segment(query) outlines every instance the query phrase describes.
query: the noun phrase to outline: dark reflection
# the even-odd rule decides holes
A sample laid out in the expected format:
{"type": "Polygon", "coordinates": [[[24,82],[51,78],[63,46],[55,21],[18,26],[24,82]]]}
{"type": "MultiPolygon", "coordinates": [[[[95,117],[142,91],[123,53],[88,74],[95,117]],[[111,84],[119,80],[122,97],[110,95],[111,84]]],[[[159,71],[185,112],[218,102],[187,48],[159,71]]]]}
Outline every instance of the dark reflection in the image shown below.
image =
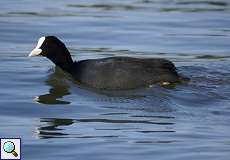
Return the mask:
{"type": "Polygon", "coordinates": [[[214,9],[210,8],[178,8],[174,7],[176,8],[163,8],[159,10],[162,12],[203,12],[216,11],[216,12],[220,11],[224,11],[227,9],[223,8],[212,8],[214,9]]]}
{"type": "Polygon", "coordinates": [[[150,144],[155,143],[164,144],[168,144],[178,142],[175,140],[170,141],[164,140],[166,141],[163,140],[161,141],[137,141],[134,143],[143,144],[150,144]]]}
{"type": "MultiPolygon", "coordinates": [[[[107,138],[120,137],[123,131],[128,131],[145,134],[158,133],[171,133],[176,132],[170,127],[175,124],[172,122],[165,122],[165,120],[169,118],[165,117],[156,119],[148,118],[148,115],[145,120],[139,119],[134,120],[130,119],[125,120],[123,119],[101,118],[95,118],[75,119],[71,119],[49,118],[40,118],[40,124],[38,128],[36,128],[37,137],[42,139],[53,138],[107,138]],[[67,126],[71,126],[72,124],[76,124],[76,126],[81,126],[80,128],[86,126],[85,131],[81,129],[79,130],[71,128],[71,129],[78,133],[67,133],[68,131],[67,126]],[[88,132],[88,125],[94,128],[94,132],[88,132]],[[158,129],[160,128],[155,126],[161,126],[165,129],[158,129]],[[110,133],[106,131],[111,131],[110,133]]],[[[157,115],[153,117],[158,117],[157,115]]],[[[158,116],[161,117],[163,116],[158,116]]]]}
{"type": "Polygon", "coordinates": [[[39,16],[39,13],[35,12],[8,12],[9,15],[28,15],[35,16],[39,16]]]}
{"type": "Polygon", "coordinates": [[[67,7],[85,8],[91,8],[105,10],[135,10],[143,8],[139,6],[121,4],[114,4],[108,3],[110,4],[102,3],[101,4],[99,3],[97,4],[68,4],[67,7]]]}
{"type": "Polygon", "coordinates": [[[223,11],[229,10],[229,4],[228,2],[218,1],[204,0],[206,1],[197,1],[193,0],[189,1],[181,1],[177,0],[179,1],[171,2],[173,3],[172,7],[164,7],[160,8],[160,11],[165,12],[202,12],[223,11]]]}
{"type": "Polygon", "coordinates": [[[148,124],[163,125],[172,125],[175,123],[169,122],[156,122],[145,120],[123,120],[115,119],[117,120],[113,119],[105,119],[101,118],[99,119],[79,119],[76,121],[81,122],[96,123],[98,122],[105,123],[123,124],[130,124],[135,123],[144,124],[148,124]]]}
{"type": "Polygon", "coordinates": [[[175,119],[175,117],[171,116],[142,116],[138,115],[134,115],[130,117],[144,118],[154,118],[167,119],[175,119]]]}
{"type": "Polygon", "coordinates": [[[145,130],[141,131],[137,131],[137,132],[144,133],[166,133],[175,132],[177,131],[169,130],[145,130]]]}
{"type": "Polygon", "coordinates": [[[59,10],[52,11],[46,10],[48,11],[40,12],[14,12],[16,11],[12,12],[0,13],[0,17],[26,17],[24,16],[29,17],[47,17],[45,18],[50,17],[93,17],[97,18],[96,17],[100,18],[117,17],[115,16],[103,15],[99,15],[87,13],[88,14],[84,13],[67,12],[63,12],[59,10]]]}
{"type": "Polygon", "coordinates": [[[215,1],[205,0],[207,1],[180,1],[176,2],[176,4],[191,5],[204,5],[219,6],[228,6],[229,4],[229,3],[217,0],[215,1]]]}
{"type": "Polygon", "coordinates": [[[74,123],[72,119],[41,119],[40,121],[41,123],[45,123],[45,126],[38,127],[37,129],[37,133],[39,138],[57,138],[68,137],[69,134],[62,133],[63,131],[64,130],[59,128],[59,127],[64,126],[68,126],[74,123]]]}
{"type": "Polygon", "coordinates": [[[223,56],[209,55],[202,55],[194,57],[197,59],[226,59],[230,58],[230,56],[223,56]]]}
{"type": "Polygon", "coordinates": [[[184,5],[191,5],[195,6],[200,5],[210,6],[225,7],[229,5],[229,2],[221,0],[185,0],[187,1],[177,0],[172,1],[170,0],[164,0],[160,1],[152,0],[140,0],[140,3],[144,3],[159,4],[167,4],[184,5]]]}
{"type": "Polygon", "coordinates": [[[68,95],[70,94],[69,90],[70,86],[69,86],[66,78],[65,78],[66,76],[62,70],[57,67],[56,67],[54,72],[50,75],[49,76],[47,80],[46,79],[46,84],[51,87],[48,94],[41,95],[36,97],[35,100],[36,101],[39,103],[48,104],[70,104],[70,102],[68,101],[60,100],[58,99],[65,97],[63,96],[68,95]]]}
{"type": "Polygon", "coordinates": [[[19,12],[13,11],[15,12],[9,12],[6,14],[2,14],[2,16],[29,16],[44,17],[53,17],[68,16],[76,16],[76,14],[72,13],[71,14],[69,13],[51,12],[25,12],[21,11],[23,12],[19,12]]]}

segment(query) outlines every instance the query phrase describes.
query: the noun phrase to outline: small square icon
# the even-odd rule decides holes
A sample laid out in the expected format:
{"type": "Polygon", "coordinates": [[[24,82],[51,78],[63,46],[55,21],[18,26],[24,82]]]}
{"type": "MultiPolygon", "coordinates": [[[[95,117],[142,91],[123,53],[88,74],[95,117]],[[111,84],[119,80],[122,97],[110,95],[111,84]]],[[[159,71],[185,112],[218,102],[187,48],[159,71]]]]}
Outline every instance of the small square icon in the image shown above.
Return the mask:
{"type": "Polygon", "coordinates": [[[1,145],[1,154],[0,159],[3,160],[20,160],[21,158],[21,139],[19,138],[2,138],[0,139],[1,145]]]}

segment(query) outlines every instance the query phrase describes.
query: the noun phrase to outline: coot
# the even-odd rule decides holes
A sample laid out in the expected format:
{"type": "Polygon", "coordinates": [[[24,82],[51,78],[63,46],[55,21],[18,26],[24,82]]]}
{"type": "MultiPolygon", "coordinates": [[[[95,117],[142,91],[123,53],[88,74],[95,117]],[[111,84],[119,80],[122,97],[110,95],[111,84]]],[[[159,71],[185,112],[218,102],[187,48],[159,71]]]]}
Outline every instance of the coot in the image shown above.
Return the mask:
{"type": "Polygon", "coordinates": [[[66,72],[72,75],[74,79],[80,83],[85,85],[91,87],[99,89],[116,90],[133,89],[141,87],[149,86],[156,83],[167,84],[179,82],[183,81],[184,78],[178,74],[175,67],[173,63],[168,60],[164,59],[156,58],[144,58],[122,57],[123,56],[97,59],[92,59],[73,62],[70,54],[64,43],[55,36],[48,36],[39,38],[37,45],[31,52],[28,56],[42,56],[46,57],[52,61],[56,65],[66,72]]]}

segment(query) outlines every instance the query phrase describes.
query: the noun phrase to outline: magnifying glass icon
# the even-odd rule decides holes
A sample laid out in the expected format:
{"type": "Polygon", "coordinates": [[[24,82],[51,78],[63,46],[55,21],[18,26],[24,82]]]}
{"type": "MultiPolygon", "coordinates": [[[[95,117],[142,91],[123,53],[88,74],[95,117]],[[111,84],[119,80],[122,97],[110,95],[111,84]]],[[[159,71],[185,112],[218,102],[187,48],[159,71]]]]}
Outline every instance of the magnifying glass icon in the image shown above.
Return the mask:
{"type": "Polygon", "coordinates": [[[15,150],[15,146],[13,142],[9,141],[8,141],[3,144],[3,148],[6,153],[10,153],[13,154],[16,158],[18,156],[17,152],[15,150]]]}

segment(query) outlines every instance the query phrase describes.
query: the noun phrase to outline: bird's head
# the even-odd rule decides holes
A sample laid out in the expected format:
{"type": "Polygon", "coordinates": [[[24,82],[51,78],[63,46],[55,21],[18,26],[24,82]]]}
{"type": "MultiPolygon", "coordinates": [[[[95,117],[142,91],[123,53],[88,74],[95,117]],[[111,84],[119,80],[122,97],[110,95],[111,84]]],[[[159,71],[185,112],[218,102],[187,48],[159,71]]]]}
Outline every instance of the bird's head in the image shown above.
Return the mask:
{"type": "Polygon", "coordinates": [[[47,37],[43,37],[39,38],[38,42],[36,46],[30,53],[28,56],[30,57],[35,56],[42,56],[46,57],[52,61],[54,63],[62,68],[63,68],[63,65],[68,65],[73,63],[71,56],[68,50],[63,42],[56,37],[54,36],[45,36],[47,37]]]}

